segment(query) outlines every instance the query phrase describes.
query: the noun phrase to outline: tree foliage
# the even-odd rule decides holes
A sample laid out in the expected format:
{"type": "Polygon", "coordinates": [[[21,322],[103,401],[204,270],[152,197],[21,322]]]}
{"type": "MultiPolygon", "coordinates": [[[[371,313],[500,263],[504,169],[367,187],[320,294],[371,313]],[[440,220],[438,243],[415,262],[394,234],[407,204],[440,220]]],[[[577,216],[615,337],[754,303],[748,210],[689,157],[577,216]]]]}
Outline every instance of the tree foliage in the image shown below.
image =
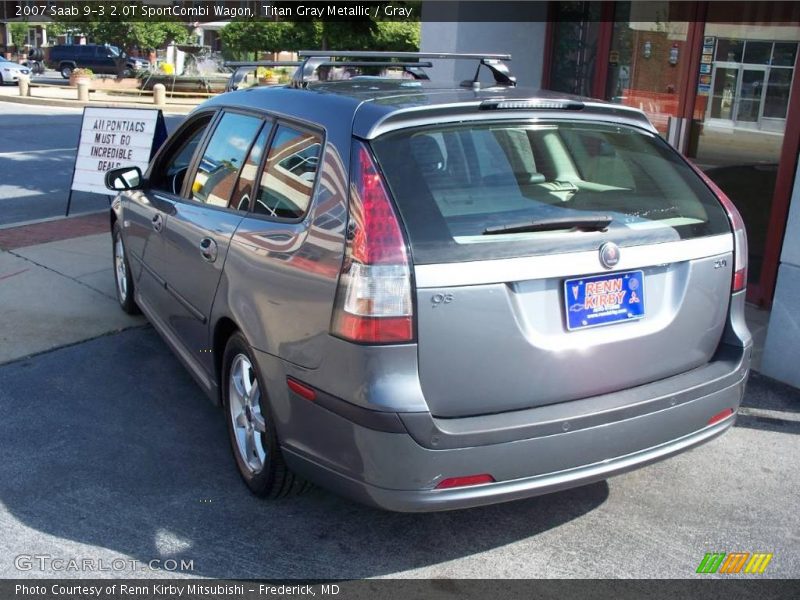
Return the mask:
{"type": "Polygon", "coordinates": [[[27,42],[27,38],[29,26],[28,22],[16,22],[14,23],[9,23],[8,26],[10,31],[12,44],[18,48],[23,47],[27,42]]]}
{"type": "Polygon", "coordinates": [[[61,33],[68,30],[86,35],[91,43],[106,44],[127,48],[138,47],[142,49],[161,47],[171,41],[178,43],[185,43],[189,38],[188,26],[178,21],[142,22],[123,22],[97,21],[90,17],[80,17],[66,17],[62,20],[57,18],[47,26],[49,33],[54,34],[61,33]]]}
{"type": "Polygon", "coordinates": [[[418,22],[378,22],[368,19],[346,22],[309,20],[291,22],[269,21],[235,21],[225,26],[220,32],[223,44],[228,53],[239,58],[257,58],[260,52],[296,51],[302,49],[415,51],[419,49],[420,37],[420,27],[418,22]]]}
{"type": "Polygon", "coordinates": [[[187,41],[189,36],[186,26],[178,22],[89,22],[82,24],[81,28],[93,43],[108,44],[129,48],[136,46],[140,48],[158,48],[170,41],[178,43],[183,43],[187,41]]]}

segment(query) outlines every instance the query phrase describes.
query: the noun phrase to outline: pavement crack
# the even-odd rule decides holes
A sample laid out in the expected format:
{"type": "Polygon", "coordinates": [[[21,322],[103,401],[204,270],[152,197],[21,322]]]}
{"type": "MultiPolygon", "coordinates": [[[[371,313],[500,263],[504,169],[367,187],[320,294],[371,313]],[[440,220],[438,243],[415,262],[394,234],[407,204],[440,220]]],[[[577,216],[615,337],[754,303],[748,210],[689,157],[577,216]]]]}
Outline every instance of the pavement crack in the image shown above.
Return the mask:
{"type": "Polygon", "coordinates": [[[9,254],[21,259],[55,274],[70,280],[103,296],[112,300],[117,301],[116,297],[94,287],[74,277],[64,274],[57,270],[11,250],[4,250],[9,254]]]}

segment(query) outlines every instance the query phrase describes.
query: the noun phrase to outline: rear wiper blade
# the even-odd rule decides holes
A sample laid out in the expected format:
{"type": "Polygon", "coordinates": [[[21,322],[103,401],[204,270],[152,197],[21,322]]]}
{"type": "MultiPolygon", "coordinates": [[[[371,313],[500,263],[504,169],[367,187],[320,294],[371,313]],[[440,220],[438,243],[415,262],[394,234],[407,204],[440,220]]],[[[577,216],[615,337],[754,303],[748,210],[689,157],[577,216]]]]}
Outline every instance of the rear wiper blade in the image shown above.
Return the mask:
{"type": "Polygon", "coordinates": [[[587,215],[578,217],[574,216],[542,219],[497,226],[488,227],[483,231],[483,235],[490,235],[562,230],[593,231],[604,231],[613,220],[612,216],[604,215],[587,215]]]}

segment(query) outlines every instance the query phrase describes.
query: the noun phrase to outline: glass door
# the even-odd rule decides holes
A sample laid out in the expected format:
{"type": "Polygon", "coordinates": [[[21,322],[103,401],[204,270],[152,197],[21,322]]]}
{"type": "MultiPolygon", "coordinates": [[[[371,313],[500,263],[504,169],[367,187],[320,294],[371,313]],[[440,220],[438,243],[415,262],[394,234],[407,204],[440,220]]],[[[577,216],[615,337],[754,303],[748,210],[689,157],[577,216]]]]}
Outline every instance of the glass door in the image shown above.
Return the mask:
{"type": "Polygon", "coordinates": [[[713,74],[713,91],[711,101],[710,118],[715,119],[733,120],[734,112],[734,104],[736,97],[738,86],[739,67],[737,65],[732,67],[715,66],[713,74]]]}
{"type": "Polygon", "coordinates": [[[747,66],[741,68],[737,98],[737,107],[735,120],[739,122],[752,123],[757,124],[760,119],[763,107],[763,100],[765,89],[766,69],[762,67],[753,67],[747,66]]]}

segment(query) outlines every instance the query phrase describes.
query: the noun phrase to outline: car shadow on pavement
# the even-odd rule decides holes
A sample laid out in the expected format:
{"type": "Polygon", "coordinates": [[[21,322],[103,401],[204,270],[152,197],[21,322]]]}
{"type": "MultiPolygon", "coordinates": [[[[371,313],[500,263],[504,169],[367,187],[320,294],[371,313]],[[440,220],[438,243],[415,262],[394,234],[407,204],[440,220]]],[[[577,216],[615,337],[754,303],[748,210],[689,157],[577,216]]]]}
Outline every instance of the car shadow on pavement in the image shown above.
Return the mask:
{"type": "MultiPolygon", "coordinates": [[[[0,367],[0,455],[0,502],[13,518],[0,514],[0,521],[13,524],[4,531],[4,547],[14,554],[57,553],[55,549],[70,548],[67,558],[113,559],[125,555],[146,564],[153,559],[192,561],[193,569],[184,575],[231,578],[358,578],[387,575],[446,562],[498,548],[550,530],[592,511],[606,500],[610,490],[605,482],[546,496],[488,507],[432,514],[396,514],[369,508],[316,488],[300,497],[271,502],[257,499],[248,492],[236,473],[221,412],[214,408],[151,328],[142,328],[108,336],[0,367]]],[[[0,566],[0,577],[25,576],[9,564],[0,566]]]]}
{"type": "Polygon", "coordinates": [[[787,433],[800,434],[800,390],[753,371],[748,384],[747,393],[737,416],[736,426],[780,433],[787,433]]]}

